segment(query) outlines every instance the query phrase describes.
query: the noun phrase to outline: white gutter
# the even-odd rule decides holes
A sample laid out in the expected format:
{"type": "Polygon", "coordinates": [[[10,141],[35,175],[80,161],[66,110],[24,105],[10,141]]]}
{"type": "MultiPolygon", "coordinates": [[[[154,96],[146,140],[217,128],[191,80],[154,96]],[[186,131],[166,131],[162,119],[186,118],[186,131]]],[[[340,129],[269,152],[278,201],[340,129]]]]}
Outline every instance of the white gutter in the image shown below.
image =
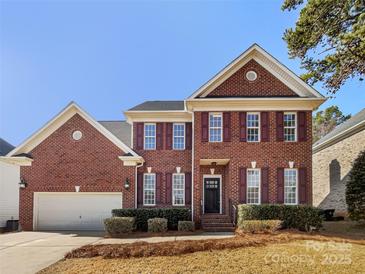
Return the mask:
{"type": "Polygon", "coordinates": [[[341,138],[345,137],[350,134],[359,132],[362,128],[362,126],[365,126],[365,120],[349,128],[344,131],[337,134],[325,141],[324,142],[312,147],[313,153],[315,153],[331,145],[332,144],[336,143],[341,140],[341,138]]]}
{"type": "Polygon", "coordinates": [[[138,200],[137,202],[138,196],[137,181],[138,171],[137,173],[138,168],[143,166],[144,164],[144,162],[141,163],[136,165],[135,168],[135,208],[139,207],[138,206],[138,200]]]}
{"type": "Polygon", "coordinates": [[[184,102],[185,110],[192,115],[192,133],[191,131],[192,137],[191,136],[192,142],[192,154],[191,179],[191,218],[193,222],[194,220],[194,146],[195,142],[194,133],[194,120],[195,122],[194,112],[192,111],[188,111],[187,108],[186,104],[186,100],[184,100],[184,102]]]}

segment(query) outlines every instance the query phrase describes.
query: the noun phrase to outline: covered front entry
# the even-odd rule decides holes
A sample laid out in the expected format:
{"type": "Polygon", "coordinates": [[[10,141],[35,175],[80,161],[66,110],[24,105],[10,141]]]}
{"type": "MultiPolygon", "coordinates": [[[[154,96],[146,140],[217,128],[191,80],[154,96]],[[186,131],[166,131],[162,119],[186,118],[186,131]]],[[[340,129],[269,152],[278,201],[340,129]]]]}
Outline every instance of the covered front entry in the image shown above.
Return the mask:
{"type": "Polygon", "coordinates": [[[222,209],[221,204],[222,195],[221,178],[223,178],[219,175],[204,175],[203,179],[204,199],[204,213],[221,213],[222,209]]]}

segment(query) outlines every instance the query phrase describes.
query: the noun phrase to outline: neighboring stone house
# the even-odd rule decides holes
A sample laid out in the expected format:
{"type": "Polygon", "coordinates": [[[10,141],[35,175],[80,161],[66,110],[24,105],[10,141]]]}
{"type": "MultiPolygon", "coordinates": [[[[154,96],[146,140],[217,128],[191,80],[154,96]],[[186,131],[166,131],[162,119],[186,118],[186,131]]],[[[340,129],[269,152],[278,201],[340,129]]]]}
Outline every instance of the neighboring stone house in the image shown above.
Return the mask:
{"type": "Polygon", "coordinates": [[[18,161],[21,166],[21,177],[27,184],[20,192],[20,222],[25,230],[102,229],[102,221],[113,208],[127,208],[186,207],[191,209],[193,219],[205,229],[233,229],[231,217],[234,205],[239,203],[256,204],[268,203],[303,204],[312,204],[312,111],[324,102],[325,98],[260,47],[254,44],[184,101],[147,101],[124,112],[127,122],[97,122],[73,102],[36,133],[5,157],[9,161],[18,161]]]}
{"type": "Polygon", "coordinates": [[[343,215],[347,213],[346,197],[345,199],[346,184],[350,170],[351,170],[353,161],[357,158],[359,152],[365,150],[365,108],[350,119],[336,127],[336,128],[313,145],[313,205],[325,209],[335,209],[337,215],[343,215]]]}

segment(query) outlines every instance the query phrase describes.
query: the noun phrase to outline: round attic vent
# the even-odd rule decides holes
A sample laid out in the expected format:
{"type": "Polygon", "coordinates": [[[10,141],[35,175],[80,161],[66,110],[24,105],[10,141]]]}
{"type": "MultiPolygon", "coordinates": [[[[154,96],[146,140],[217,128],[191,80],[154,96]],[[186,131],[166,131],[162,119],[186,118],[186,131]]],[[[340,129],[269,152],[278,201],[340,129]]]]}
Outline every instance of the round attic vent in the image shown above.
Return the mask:
{"type": "Polygon", "coordinates": [[[82,137],[82,132],[78,130],[74,131],[72,134],[72,138],[77,141],[81,139],[82,137]]]}
{"type": "Polygon", "coordinates": [[[249,70],[251,71],[246,72],[246,79],[249,81],[255,81],[257,78],[257,73],[255,71],[249,70]]]}

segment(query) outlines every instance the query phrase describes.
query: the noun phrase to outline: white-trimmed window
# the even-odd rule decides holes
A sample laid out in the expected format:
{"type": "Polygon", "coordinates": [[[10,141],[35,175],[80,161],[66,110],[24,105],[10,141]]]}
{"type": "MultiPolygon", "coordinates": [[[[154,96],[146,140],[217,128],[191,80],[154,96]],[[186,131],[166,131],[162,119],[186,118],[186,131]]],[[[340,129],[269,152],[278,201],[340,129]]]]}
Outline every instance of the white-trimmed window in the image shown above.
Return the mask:
{"type": "Polygon", "coordinates": [[[173,126],[173,149],[176,150],[184,150],[185,148],[185,123],[174,123],[173,126]]]}
{"type": "Polygon", "coordinates": [[[156,124],[154,123],[145,123],[144,126],[144,149],[147,150],[155,150],[156,148],[156,124]]]}
{"type": "Polygon", "coordinates": [[[143,187],[143,204],[149,206],[154,206],[156,203],[156,174],[152,173],[146,173],[144,174],[143,187]]]}
{"type": "Polygon", "coordinates": [[[259,142],[260,140],[260,114],[258,113],[247,113],[247,142],[259,142]]]}
{"type": "Polygon", "coordinates": [[[296,113],[284,113],[284,141],[291,142],[295,142],[297,139],[297,128],[296,113]]]}
{"type": "Polygon", "coordinates": [[[261,182],[260,169],[247,169],[247,204],[260,204],[260,188],[261,182]]]}
{"type": "Polygon", "coordinates": [[[210,113],[209,116],[209,142],[222,142],[222,132],[223,134],[222,125],[222,113],[210,113]]]}
{"type": "Polygon", "coordinates": [[[284,172],[284,204],[295,205],[297,204],[298,197],[297,192],[298,188],[297,186],[298,178],[298,174],[297,169],[285,169],[284,172]]]}
{"type": "Polygon", "coordinates": [[[184,206],[185,204],[185,174],[181,173],[177,173],[179,174],[173,174],[172,183],[172,197],[173,205],[176,206],[184,206]]]}

